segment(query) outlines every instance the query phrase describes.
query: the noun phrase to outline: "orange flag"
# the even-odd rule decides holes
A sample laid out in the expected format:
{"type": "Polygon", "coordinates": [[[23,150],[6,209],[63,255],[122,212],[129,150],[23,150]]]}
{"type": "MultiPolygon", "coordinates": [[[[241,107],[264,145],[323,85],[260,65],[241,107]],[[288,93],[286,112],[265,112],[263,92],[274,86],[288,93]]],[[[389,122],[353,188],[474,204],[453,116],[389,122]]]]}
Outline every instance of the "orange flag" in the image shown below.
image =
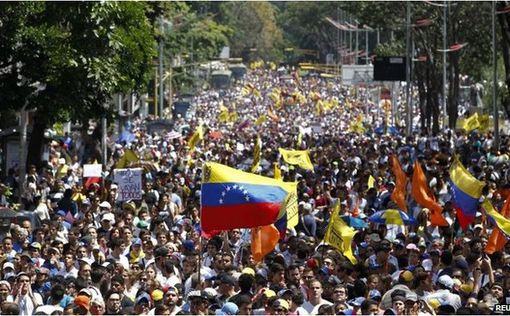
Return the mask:
{"type": "Polygon", "coordinates": [[[251,229],[251,251],[253,258],[255,262],[261,262],[264,256],[271,252],[275,247],[280,237],[280,233],[274,225],[274,224],[264,226],[251,229]]]}
{"type": "Polygon", "coordinates": [[[394,189],[391,195],[391,200],[395,202],[399,207],[402,211],[403,210],[407,212],[406,197],[407,182],[408,180],[406,175],[402,169],[398,159],[395,155],[391,155],[390,158],[392,170],[394,175],[396,179],[396,184],[394,189]]]}
{"type": "Polygon", "coordinates": [[[416,159],[414,166],[412,181],[412,190],[411,194],[414,199],[417,203],[423,207],[430,209],[431,213],[431,224],[434,226],[449,226],[448,222],[445,219],[442,215],[442,208],[436,201],[433,193],[428,186],[426,177],[421,167],[421,165],[416,159]]]}
{"type": "MultiPolygon", "coordinates": [[[[485,248],[485,252],[489,254],[493,254],[494,252],[499,251],[503,249],[507,241],[507,237],[494,225],[492,233],[485,248]]],[[[507,219],[510,215],[510,194],[506,199],[502,208],[501,213],[507,219]]]]}

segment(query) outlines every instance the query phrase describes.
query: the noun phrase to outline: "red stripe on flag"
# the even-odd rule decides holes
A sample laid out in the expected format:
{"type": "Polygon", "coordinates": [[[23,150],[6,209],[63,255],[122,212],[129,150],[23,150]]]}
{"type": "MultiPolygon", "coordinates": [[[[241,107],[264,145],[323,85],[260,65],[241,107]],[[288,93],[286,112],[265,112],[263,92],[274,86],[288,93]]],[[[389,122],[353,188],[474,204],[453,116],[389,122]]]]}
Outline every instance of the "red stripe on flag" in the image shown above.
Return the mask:
{"type": "Polygon", "coordinates": [[[203,230],[209,232],[215,230],[228,230],[238,228],[249,228],[268,225],[274,223],[276,220],[282,205],[281,203],[254,203],[250,204],[233,205],[217,206],[202,206],[201,225],[203,230]]]}

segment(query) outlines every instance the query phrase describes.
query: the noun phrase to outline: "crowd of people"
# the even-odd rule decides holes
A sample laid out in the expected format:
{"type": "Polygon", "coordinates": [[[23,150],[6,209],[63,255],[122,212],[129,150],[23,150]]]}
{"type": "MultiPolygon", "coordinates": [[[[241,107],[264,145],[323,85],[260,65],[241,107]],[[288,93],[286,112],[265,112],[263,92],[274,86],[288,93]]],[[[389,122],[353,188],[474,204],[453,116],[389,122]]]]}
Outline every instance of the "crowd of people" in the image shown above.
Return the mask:
{"type": "Polygon", "coordinates": [[[492,133],[469,132],[444,129],[438,135],[419,130],[408,136],[398,132],[386,134],[384,109],[367,97],[366,91],[345,86],[335,80],[317,76],[297,77],[289,70],[260,68],[249,72],[244,82],[224,91],[203,90],[192,101],[192,117],[175,119],[175,130],[188,125],[189,134],[177,138],[174,131],[148,132],[147,125],[152,118],[133,117],[129,129],[134,136],[129,142],[111,139],[106,172],[100,181],[87,182],[83,177],[83,165],[94,161],[93,151],[78,137],[71,137],[70,141],[53,142],[48,161],[39,166],[30,166],[25,179],[19,179],[15,169],[2,182],[2,205],[9,207],[19,199],[20,207],[36,213],[36,222],[29,219],[12,225],[0,248],[0,307],[2,315],[286,315],[440,315],[489,314],[496,312],[498,304],[510,304],[510,243],[489,255],[484,251],[494,226],[480,211],[466,231],[460,228],[452,203],[448,170],[454,154],[458,154],[466,168],[477,178],[488,183],[483,194],[500,210],[508,196],[509,166],[508,137],[503,134],[499,148],[495,148],[492,133]],[[257,135],[262,139],[262,158],[256,173],[273,178],[275,162],[285,181],[297,181],[299,224],[289,229],[273,251],[260,262],[255,262],[250,250],[250,230],[242,228],[222,232],[214,236],[204,236],[200,228],[200,208],[202,169],[205,162],[214,161],[242,170],[250,169],[257,135]],[[390,197],[396,183],[389,162],[391,153],[397,156],[404,171],[411,176],[414,160],[420,161],[449,226],[435,227],[430,224],[430,211],[407,196],[408,215],[416,220],[414,225],[382,225],[368,222],[368,217],[377,211],[397,207],[390,197]],[[322,241],[336,200],[341,204],[340,215],[356,218],[366,223],[366,227],[358,228],[352,244],[355,262],[322,241]],[[143,191],[141,200],[118,201],[118,183],[113,182],[113,169],[128,149],[135,152],[140,161],[132,164],[143,168],[143,191]],[[308,149],[314,168],[307,171],[285,163],[277,152],[279,148],[308,149]],[[188,145],[190,136],[200,126],[205,130],[204,138],[192,148],[188,145]],[[352,124],[361,117],[363,129],[352,130],[352,124]],[[218,119],[226,108],[230,114],[228,120],[218,119]],[[22,182],[23,193],[14,189],[22,182]],[[329,106],[316,106],[319,101],[329,106]]]}

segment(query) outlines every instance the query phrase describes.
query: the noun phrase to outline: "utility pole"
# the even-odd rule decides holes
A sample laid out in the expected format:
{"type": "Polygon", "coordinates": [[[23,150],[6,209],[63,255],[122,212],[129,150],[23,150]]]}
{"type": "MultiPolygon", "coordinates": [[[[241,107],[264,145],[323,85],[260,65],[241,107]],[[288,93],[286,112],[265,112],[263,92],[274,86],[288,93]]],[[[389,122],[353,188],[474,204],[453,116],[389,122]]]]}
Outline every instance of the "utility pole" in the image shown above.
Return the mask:
{"type": "Polygon", "coordinates": [[[164,80],[162,80],[163,76],[163,70],[164,64],[163,66],[164,45],[164,41],[163,37],[164,33],[164,26],[163,19],[164,18],[160,17],[160,37],[161,35],[159,42],[159,66],[158,64],[159,71],[159,76],[160,80],[159,84],[159,112],[160,118],[163,118],[164,96],[164,80]]]}
{"type": "Polygon", "coordinates": [[[406,66],[406,91],[407,113],[406,128],[407,134],[409,137],[412,133],[412,105],[410,101],[410,77],[411,59],[410,48],[411,24],[410,20],[411,12],[411,4],[408,0],[407,4],[406,25],[406,57],[407,61],[406,66]]]}
{"type": "Polygon", "coordinates": [[[358,63],[358,61],[359,55],[358,57],[359,41],[359,33],[358,29],[359,23],[356,19],[355,22],[356,22],[355,26],[356,28],[355,30],[356,34],[356,38],[355,57],[355,65],[359,64],[358,63]]]}
{"type": "Polygon", "coordinates": [[[447,5],[448,7],[447,1],[444,1],[443,12],[443,51],[443,107],[443,128],[445,128],[449,125],[447,117],[448,117],[447,106],[447,51],[446,53],[447,47],[447,5]]]}
{"type": "Polygon", "coordinates": [[[499,132],[499,113],[497,105],[497,63],[496,40],[496,21],[495,23],[496,15],[496,2],[492,0],[492,48],[493,78],[492,100],[493,106],[494,128],[494,137],[495,135],[494,145],[498,150],[499,148],[500,137],[499,132]]]}

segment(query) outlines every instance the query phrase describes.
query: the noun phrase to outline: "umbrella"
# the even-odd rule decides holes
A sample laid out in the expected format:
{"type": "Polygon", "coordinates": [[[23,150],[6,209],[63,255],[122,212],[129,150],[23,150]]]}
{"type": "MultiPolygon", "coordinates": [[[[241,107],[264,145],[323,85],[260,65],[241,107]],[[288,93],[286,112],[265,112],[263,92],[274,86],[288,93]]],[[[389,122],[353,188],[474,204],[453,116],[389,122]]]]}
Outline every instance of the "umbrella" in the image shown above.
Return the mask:
{"type": "Polygon", "coordinates": [[[388,210],[379,211],[375,213],[369,217],[369,221],[372,222],[382,224],[410,225],[414,224],[415,222],[414,218],[409,217],[405,212],[395,209],[386,209],[388,210]]]}
{"type": "Polygon", "coordinates": [[[341,216],[342,220],[349,226],[354,227],[352,228],[359,229],[368,228],[368,224],[361,219],[359,218],[354,217],[347,215],[343,215],[345,216],[341,216]]]}

